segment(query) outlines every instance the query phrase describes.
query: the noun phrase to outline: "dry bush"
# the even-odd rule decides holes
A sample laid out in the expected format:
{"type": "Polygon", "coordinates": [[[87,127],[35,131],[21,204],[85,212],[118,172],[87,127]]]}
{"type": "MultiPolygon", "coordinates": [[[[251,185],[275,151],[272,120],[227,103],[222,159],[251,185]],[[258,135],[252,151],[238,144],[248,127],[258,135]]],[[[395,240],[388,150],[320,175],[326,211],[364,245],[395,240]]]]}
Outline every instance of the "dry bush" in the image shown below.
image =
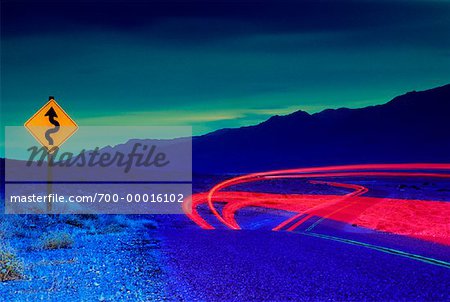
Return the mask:
{"type": "Polygon", "coordinates": [[[58,249],[71,248],[74,242],[72,235],[67,232],[63,231],[53,231],[55,232],[51,232],[47,233],[40,237],[38,245],[40,248],[45,249],[51,250],[58,249]]]}
{"type": "Polygon", "coordinates": [[[0,281],[2,282],[6,281],[17,280],[23,278],[23,262],[19,259],[11,248],[5,244],[0,243],[0,281]]]}

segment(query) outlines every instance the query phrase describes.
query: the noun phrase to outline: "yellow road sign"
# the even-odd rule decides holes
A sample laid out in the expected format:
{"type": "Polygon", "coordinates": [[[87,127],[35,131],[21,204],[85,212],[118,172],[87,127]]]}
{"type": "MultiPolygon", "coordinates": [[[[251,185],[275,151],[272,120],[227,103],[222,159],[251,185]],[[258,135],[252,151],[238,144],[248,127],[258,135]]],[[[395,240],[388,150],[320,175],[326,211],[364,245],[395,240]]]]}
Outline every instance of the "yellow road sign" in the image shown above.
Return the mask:
{"type": "Polygon", "coordinates": [[[77,131],[78,127],[77,125],[69,116],[56,102],[53,97],[49,97],[49,101],[28,120],[24,125],[27,129],[36,139],[43,146],[50,152],[51,152],[58,148],[71,136],[77,131]]]}

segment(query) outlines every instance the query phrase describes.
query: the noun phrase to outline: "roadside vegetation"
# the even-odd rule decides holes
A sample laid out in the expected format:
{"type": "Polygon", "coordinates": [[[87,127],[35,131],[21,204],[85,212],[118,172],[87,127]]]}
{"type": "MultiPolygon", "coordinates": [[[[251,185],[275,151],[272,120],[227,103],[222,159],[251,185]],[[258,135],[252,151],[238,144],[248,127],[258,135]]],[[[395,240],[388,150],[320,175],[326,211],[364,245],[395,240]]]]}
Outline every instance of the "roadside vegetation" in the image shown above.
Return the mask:
{"type": "Polygon", "coordinates": [[[73,236],[69,233],[65,231],[54,231],[52,232],[48,232],[41,236],[38,242],[38,247],[44,249],[50,250],[67,248],[71,248],[74,242],[73,236]]]}
{"type": "Polygon", "coordinates": [[[68,249],[77,249],[77,243],[83,242],[88,236],[102,236],[107,235],[114,236],[132,229],[156,229],[158,225],[154,221],[142,216],[108,215],[83,215],[0,215],[0,282],[24,279],[24,271],[36,265],[27,261],[27,264],[19,257],[20,253],[54,251],[68,249]]]}
{"type": "Polygon", "coordinates": [[[17,257],[13,249],[4,243],[0,243],[0,282],[22,279],[23,275],[24,266],[23,262],[17,257]]]}

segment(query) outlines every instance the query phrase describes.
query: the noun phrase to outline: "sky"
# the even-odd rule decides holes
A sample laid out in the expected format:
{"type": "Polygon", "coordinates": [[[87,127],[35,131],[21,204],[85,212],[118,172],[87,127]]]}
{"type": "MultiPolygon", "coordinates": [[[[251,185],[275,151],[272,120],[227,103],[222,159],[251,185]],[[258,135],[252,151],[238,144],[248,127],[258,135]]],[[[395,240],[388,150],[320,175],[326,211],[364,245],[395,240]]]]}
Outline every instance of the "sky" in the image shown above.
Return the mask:
{"type": "Polygon", "coordinates": [[[396,96],[414,90],[423,90],[450,83],[450,1],[277,1],[257,0],[201,1],[197,0],[135,1],[39,1],[1,0],[1,127],[21,125],[53,95],[59,103],[80,126],[190,125],[196,135],[222,128],[256,124],[275,114],[287,114],[298,109],[313,113],[329,108],[347,107],[355,108],[384,103],[396,96]]]}

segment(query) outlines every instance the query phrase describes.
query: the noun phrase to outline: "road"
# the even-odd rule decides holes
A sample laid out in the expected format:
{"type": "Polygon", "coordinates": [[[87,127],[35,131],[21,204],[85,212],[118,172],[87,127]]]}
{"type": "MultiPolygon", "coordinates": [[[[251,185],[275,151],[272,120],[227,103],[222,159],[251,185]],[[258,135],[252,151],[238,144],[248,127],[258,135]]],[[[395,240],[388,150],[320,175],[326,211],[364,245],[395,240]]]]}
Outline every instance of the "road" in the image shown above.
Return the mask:
{"type": "Polygon", "coordinates": [[[183,205],[186,216],[203,230],[168,231],[166,235],[167,254],[172,256],[178,270],[187,280],[187,287],[201,299],[212,300],[387,300],[450,300],[450,196],[435,200],[432,194],[419,196],[421,198],[400,198],[389,196],[379,196],[382,191],[373,189],[379,179],[389,182],[401,179],[403,183],[415,178],[448,181],[450,177],[450,164],[382,164],[296,169],[250,174],[223,181],[214,186],[211,190],[193,195],[191,200],[183,205]],[[242,183],[248,188],[258,183],[279,179],[306,179],[311,185],[322,186],[326,194],[268,192],[264,190],[242,190],[242,183]],[[371,186],[361,184],[371,179],[376,179],[371,186]],[[345,194],[336,194],[337,188],[345,194]]]}
{"type": "Polygon", "coordinates": [[[179,287],[185,289],[183,296],[186,300],[214,301],[377,301],[397,300],[404,301],[448,301],[450,297],[450,269],[404,257],[400,257],[361,246],[288,232],[275,232],[263,230],[243,230],[239,231],[221,230],[210,231],[209,230],[168,230],[163,239],[162,252],[166,257],[174,272],[172,281],[179,280],[174,284],[169,285],[176,291],[179,287]]]}

